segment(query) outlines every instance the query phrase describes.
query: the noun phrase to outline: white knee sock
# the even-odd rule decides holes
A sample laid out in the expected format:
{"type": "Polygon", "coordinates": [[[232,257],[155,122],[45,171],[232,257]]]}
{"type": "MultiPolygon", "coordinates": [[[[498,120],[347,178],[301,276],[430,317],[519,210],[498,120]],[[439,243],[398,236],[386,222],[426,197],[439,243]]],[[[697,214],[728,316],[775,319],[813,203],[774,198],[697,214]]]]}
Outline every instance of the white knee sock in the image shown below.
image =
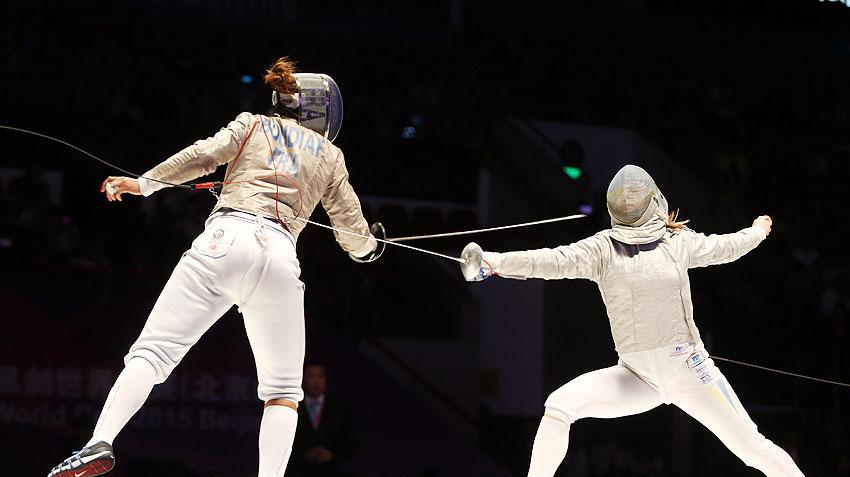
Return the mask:
{"type": "Polygon", "coordinates": [[[292,449],[298,417],[297,412],[289,407],[281,406],[269,406],[264,411],[261,423],[259,437],[259,477],[279,477],[283,476],[292,449]]]}
{"type": "Polygon", "coordinates": [[[565,457],[568,449],[569,424],[558,418],[544,414],[537,432],[533,446],[530,466],[528,477],[552,477],[565,457]]]}
{"type": "Polygon", "coordinates": [[[130,360],[118,377],[109,394],[94,430],[93,436],[86,446],[102,441],[112,444],[113,440],[130,419],[140,408],[146,400],[155,384],[156,376],[153,366],[141,357],[130,360]]]}

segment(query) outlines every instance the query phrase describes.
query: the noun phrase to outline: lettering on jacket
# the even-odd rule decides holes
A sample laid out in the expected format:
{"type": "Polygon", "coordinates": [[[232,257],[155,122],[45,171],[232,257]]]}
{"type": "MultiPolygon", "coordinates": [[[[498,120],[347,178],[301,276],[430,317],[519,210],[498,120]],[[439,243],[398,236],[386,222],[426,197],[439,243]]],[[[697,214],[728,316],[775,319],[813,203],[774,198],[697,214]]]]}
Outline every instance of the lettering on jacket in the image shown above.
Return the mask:
{"type": "Polygon", "coordinates": [[[301,154],[309,154],[318,158],[323,148],[326,147],[327,139],[319,137],[311,131],[296,125],[287,125],[281,126],[263,115],[262,120],[272,142],[272,150],[267,160],[270,167],[283,174],[298,175],[301,154]]]}

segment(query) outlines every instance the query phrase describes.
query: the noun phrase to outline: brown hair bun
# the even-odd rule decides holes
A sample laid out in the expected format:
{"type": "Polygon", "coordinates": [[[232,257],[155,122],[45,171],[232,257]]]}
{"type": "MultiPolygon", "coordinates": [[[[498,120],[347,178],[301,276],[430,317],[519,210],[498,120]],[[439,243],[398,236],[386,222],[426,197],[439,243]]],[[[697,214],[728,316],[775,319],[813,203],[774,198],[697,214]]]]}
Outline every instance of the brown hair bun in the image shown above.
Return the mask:
{"type": "Polygon", "coordinates": [[[272,64],[267,71],[264,77],[264,82],[280,94],[292,94],[297,92],[297,84],[294,76],[295,70],[295,64],[287,57],[281,57],[272,64]]]}

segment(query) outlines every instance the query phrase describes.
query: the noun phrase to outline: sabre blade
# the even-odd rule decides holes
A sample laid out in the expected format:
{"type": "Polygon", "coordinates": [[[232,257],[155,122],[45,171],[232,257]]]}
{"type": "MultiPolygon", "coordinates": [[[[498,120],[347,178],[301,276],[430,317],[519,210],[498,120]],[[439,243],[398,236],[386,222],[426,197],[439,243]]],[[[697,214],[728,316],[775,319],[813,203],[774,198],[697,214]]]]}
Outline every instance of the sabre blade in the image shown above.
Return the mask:
{"type": "Polygon", "coordinates": [[[361,234],[324,224],[300,217],[294,217],[294,219],[299,221],[342,233],[368,239],[375,239],[376,241],[423,253],[454,261],[463,264],[468,263],[462,258],[456,257],[412,246],[361,234]]]}
{"type": "Polygon", "coordinates": [[[387,240],[395,243],[415,240],[419,240],[459,236],[503,230],[525,227],[544,224],[576,219],[586,217],[585,213],[573,215],[522,223],[503,226],[494,227],[471,230],[437,234],[392,238],[387,240]]]}

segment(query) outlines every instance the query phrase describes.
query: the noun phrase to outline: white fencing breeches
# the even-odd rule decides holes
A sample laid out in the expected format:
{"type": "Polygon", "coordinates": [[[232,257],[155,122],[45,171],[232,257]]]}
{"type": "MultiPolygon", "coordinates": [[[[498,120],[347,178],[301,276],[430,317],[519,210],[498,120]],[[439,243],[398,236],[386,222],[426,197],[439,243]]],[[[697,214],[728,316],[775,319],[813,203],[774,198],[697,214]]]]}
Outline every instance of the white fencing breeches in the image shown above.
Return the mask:
{"type": "Polygon", "coordinates": [[[639,352],[621,354],[618,365],[584,374],[574,379],[552,393],[545,402],[546,412],[537,439],[550,441],[546,444],[535,442],[529,477],[552,477],[565,452],[570,424],[581,418],[612,418],[642,413],[663,404],[674,404],[696,419],[712,432],[737,456],[747,465],[759,470],[769,477],[803,476],[801,472],[788,454],[761,434],[741,404],[728,382],[703,347],[686,344],[639,352]],[[547,421],[553,418],[560,421],[558,427],[547,421]]]}
{"type": "Polygon", "coordinates": [[[305,343],[303,297],[305,285],[299,280],[300,268],[296,255],[294,240],[288,232],[266,220],[245,213],[229,213],[225,215],[215,214],[208,220],[204,231],[181,259],[157,300],[140,336],[125,358],[125,364],[136,357],[147,360],[155,370],[157,383],[163,382],[191,348],[212,325],[234,304],[239,306],[256,363],[259,398],[264,401],[282,398],[298,403],[303,397],[301,385],[305,343]]]}

